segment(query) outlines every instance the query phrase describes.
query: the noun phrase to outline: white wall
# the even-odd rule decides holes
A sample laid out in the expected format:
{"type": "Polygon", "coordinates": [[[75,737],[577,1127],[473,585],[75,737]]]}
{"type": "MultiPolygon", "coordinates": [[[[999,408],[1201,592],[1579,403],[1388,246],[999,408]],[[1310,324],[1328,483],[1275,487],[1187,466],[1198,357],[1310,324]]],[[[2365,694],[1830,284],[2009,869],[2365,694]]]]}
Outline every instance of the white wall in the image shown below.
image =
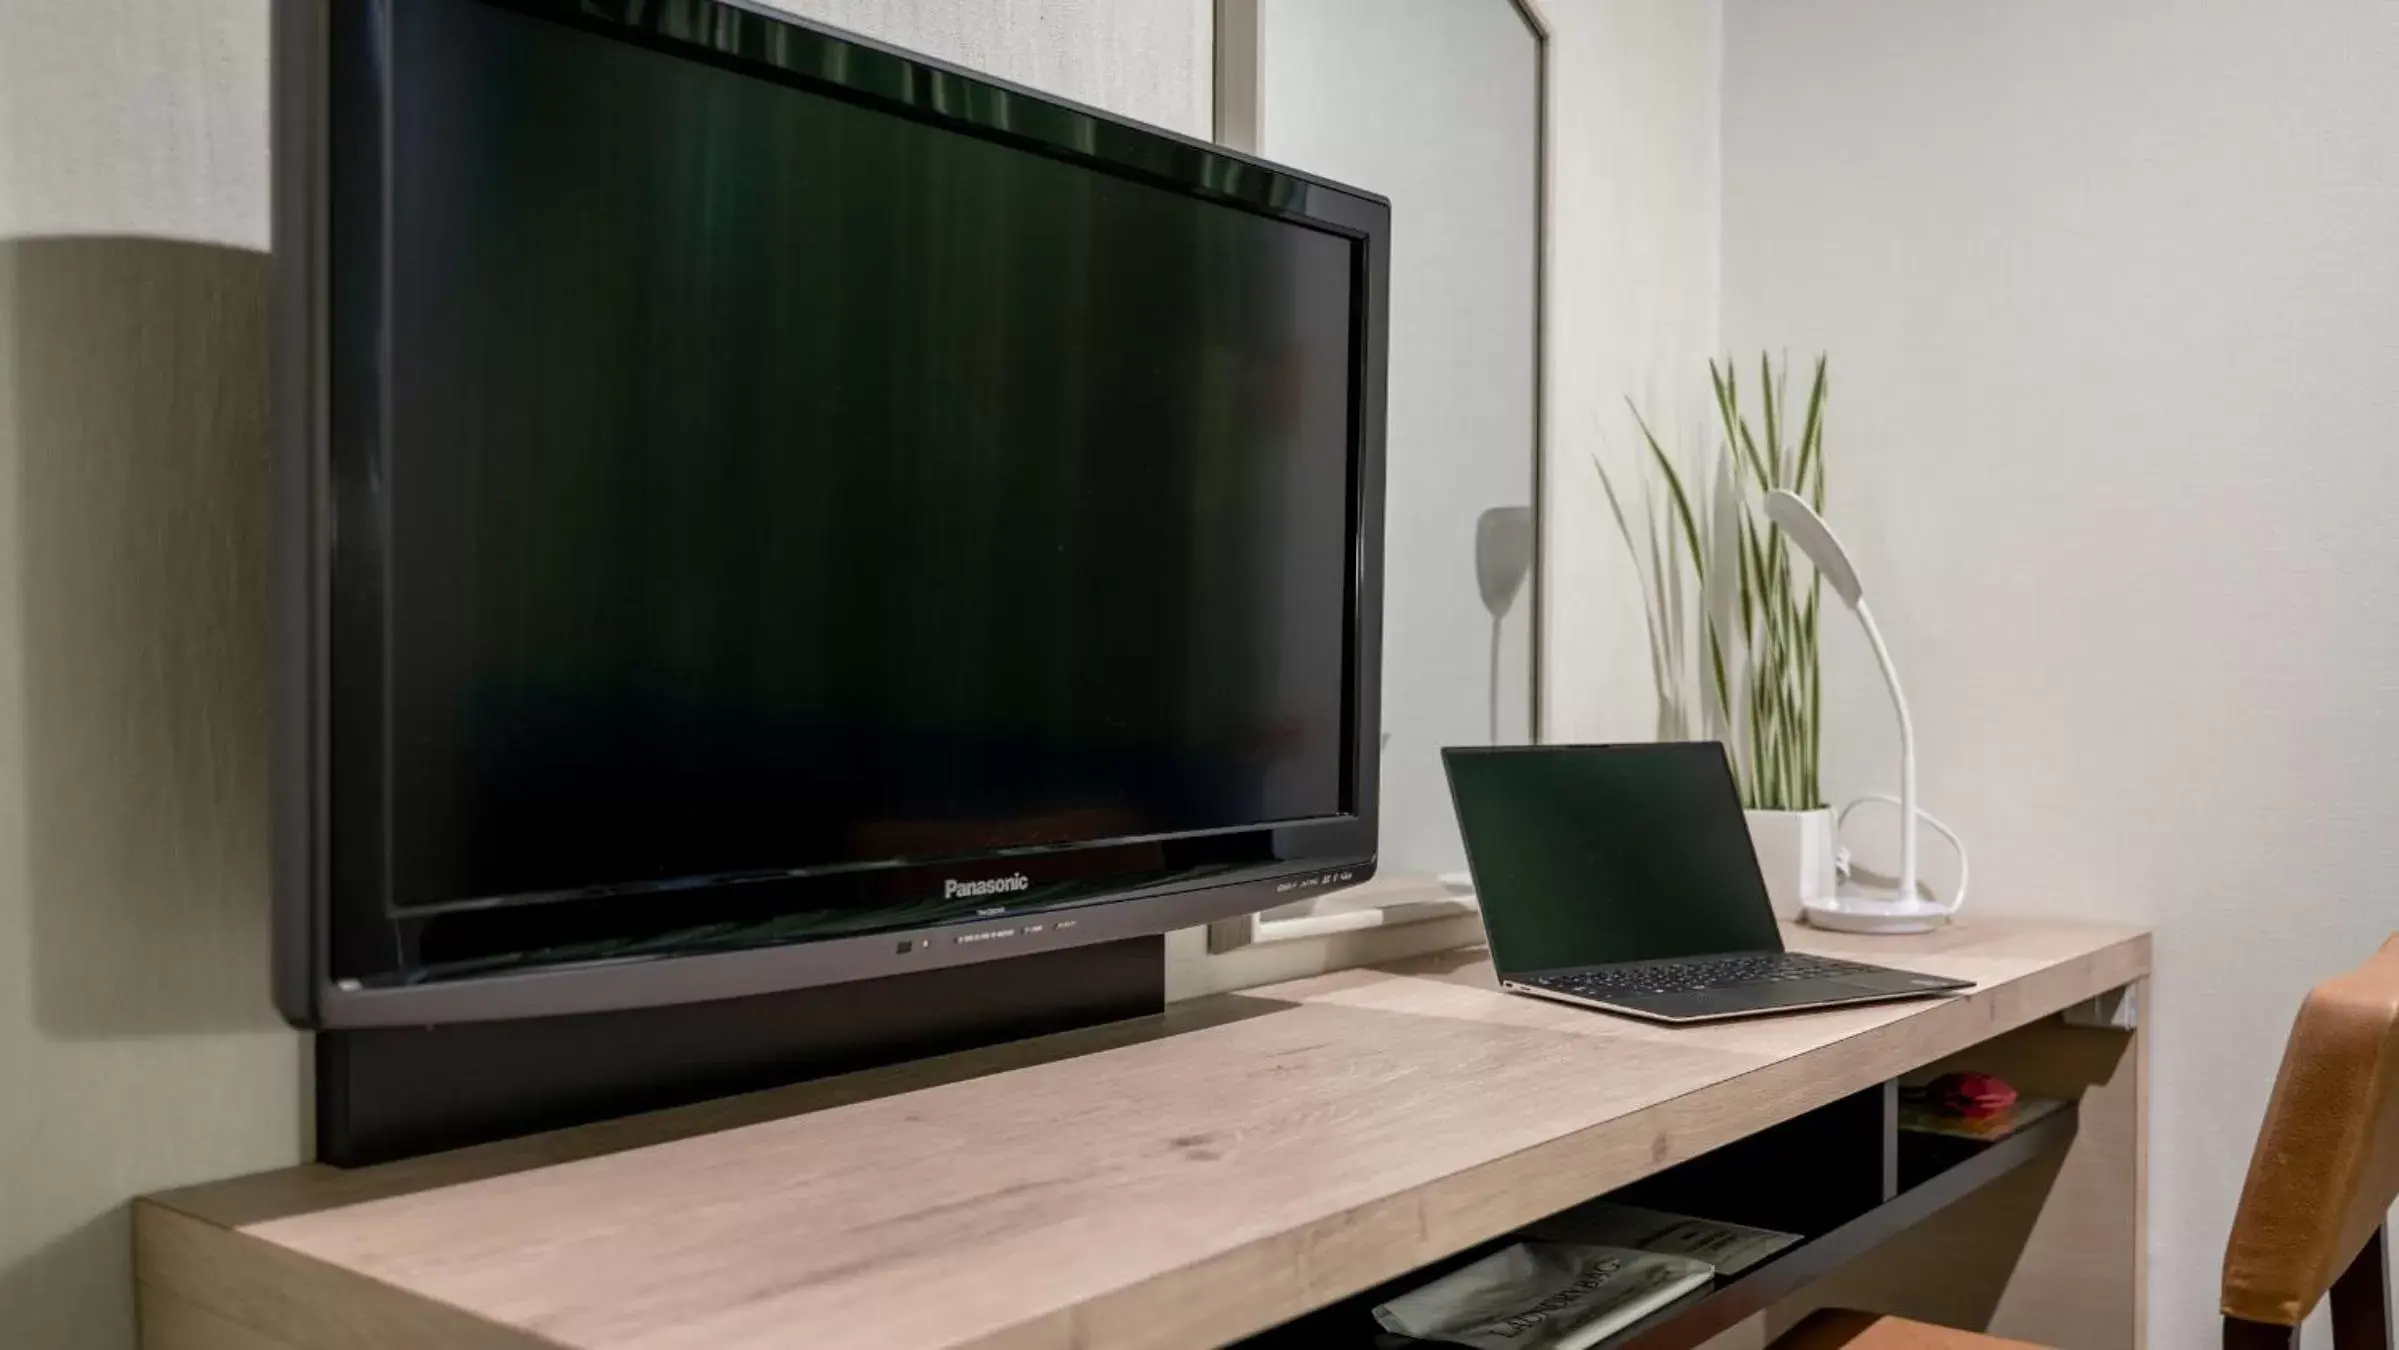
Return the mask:
{"type": "MultiPolygon", "coordinates": [[[[2309,984],[2360,960],[2399,924],[2399,584],[2399,184],[2399,15],[2387,0],[1964,3],[1960,0],[1733,0],[1726,17],[1724,325],[1731,346],[1832,352],[1831,517],[1854,547],[1920,719],[1927,804],[1964,828],[1974,846],[1978,911],[2097,915],[2157,927],[2150,1314],[2155,1346],[2212,1344],[2222,1243],[2290,1015],[2309,984]]],[[[1828,791],[1889,783],[1887,717],[1853,632],[1828,635],[1828,791]]]]}
{"type": "MultiPolygon", "coordinates": [[[[268,268],[266,0],[18,0],[0,9],[0,1345],[12,1350],[113,1350],[133,1344],[125,1199],[147,1190],[297,1161],[306,1147],[304,1040],[279,1025],[268,1001],[265,850],[268,268]]],[[[1195,135],[1208,127],[1210,7],[1206,0],[917,0],[909,5],[823,0],[806,7],[871,34],[1195,135]]]]}
{"type": "Polygon", "coordinates": [[[266,604],[266,10],[264,4],[63,0],[0,10],[0,920],[0,1344],[42,1350],[131,1344],[126,1197],[149,1188],[296,1160],[303,1148],[303,1043],[279,1024],[267,998],[265,867],[266,604]]]}
{"type": "Polygon", "coordinates": [[[1722,16],[1719,0],[1557,0],[1544,6],[1551,23],[1552,139],[1544,496],[1543,738],[1555,741],[1646,740],[1655,733],[1655,703],[1643,635],[1640,593],[1592,464],[1599,455],[1620,475],[1638,469],[1627,397],[1667,428],[1705,427],[1705,361],[1718,347],[1719,132],[1722,16]]]}
{"type": "Polygon", "coordinates": [[[1193,137],[1208,138],[1212,117],[1213,0],[767,0],[780,7],[865,36],[1193,137]]]}

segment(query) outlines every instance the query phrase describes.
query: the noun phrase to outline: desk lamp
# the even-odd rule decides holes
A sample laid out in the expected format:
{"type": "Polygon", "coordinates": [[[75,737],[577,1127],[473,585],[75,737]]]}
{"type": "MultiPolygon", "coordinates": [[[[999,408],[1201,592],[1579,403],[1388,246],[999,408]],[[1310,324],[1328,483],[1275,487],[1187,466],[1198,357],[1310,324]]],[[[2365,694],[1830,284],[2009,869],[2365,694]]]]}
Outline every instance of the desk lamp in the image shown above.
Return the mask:
{"type": "Polygon", "coordinates": [[[1897,805],[1902,817],[1901,869],[1895,889],[1888,893],[1864,889],[1846,875],[1833,895],[1807,902],[1803,916],[1810,925],[1839,931],[1894,934],[1930,931],[1945,922],[1961,908],[1965,895],[1965,854],[1956,833],[1917,807],[1916,762],[1912,722],[1899,678],[1850,558],[1827,524],[1801,497],[1778,488],[1765,496],[1765,514],[1807,555],[1821,577],[1858,618],[1891,695],[1899,722],[1902,764],[1899,798],[1873,794],[1848,803],[1836,816],[1836,831],[1856,806],[1872,800],[1897,805]],[[1959,848],[1960,876],[1956,893],[1946,905],[1919,895],[1918,821],[1929,823],[1959,848]]]}
{"type": "MultiPolygon", "coordinates": [[[[1482,512],[1476,522],[1475,567],[1478,590],[1490,619],[1488,702],[1489,744],[1501,744],[1501,686],[1503,623],[1533,568],[1536,543],[1532,509],[1526,506],[1493,507],[1482,512]]],[[[1462,894],[1473,892],[1470,871],[1461,869],[1440,874],[1438,879],[1445,887],[1462,894]]]]}
{"type": "Polygon", "coordinates": [[[1532,568],[1535,542],[1531,507],[1493,507],[1481,513],[1477,520],[1475,558],[1478,589],[1491,621],[1488,703],[1490,744],[1500,744],[1500,689],[1502,625],[1532,568]]]}

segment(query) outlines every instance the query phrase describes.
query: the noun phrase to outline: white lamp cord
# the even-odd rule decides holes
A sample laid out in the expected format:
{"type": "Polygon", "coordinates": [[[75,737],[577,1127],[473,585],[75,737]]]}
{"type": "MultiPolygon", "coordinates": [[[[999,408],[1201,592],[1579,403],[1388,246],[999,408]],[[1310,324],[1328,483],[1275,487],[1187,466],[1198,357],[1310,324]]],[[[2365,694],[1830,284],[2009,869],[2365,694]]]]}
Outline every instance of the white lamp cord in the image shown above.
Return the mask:
{"type": "MultiPolygon", "coordinates": [[[[1918,819],[1946,838],[1956,853],[1958,870],[1956,889],[1944,908],[1945,912],[1953,916],[1961,910],[1966,899],[1970,872],[1967,850],[1958,833],[1928,811],[1919,808],[1916,813],[1918,819]]],[[[1864,795],[1850,801],[1837,811],[1834,826],[1836,839],[1835,868],[1839,877],[1848,878],[1852,872],[1852,855],[1848,846],[1837,843],[1851,813],[1862,804],[1881,804],[1903,809],[1901,800],[1896,796],[1878,793],[1864,795]]]]}
{"type": "Polygon", "coordinates": [[[1897,716],[1901,755],[1900,807],[1902,818],[1902,861],[1896,892],[1902,902],[1914,901],[1919,877],[1917,781],[1913,722],[1901,682],[1872,610],[1861,595],[1851,602],[1887,687],[1897,716]]]}

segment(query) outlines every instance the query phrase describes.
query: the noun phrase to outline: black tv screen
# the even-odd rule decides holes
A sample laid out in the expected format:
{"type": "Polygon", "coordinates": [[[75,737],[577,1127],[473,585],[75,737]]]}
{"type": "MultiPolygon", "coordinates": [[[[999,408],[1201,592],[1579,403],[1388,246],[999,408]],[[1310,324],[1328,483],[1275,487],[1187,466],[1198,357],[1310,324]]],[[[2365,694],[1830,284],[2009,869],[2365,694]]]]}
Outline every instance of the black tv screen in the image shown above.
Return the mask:
{"type": "Polygon", "coordinates": [[[286,450],[296,523],[290,849],[287,1013],[321,1025],[566,1011],[854,978],[1198,921],[1372,868],[1384,205],[1378,200],[766,15],[719,4],[407,3],[332,6],[314,79],[321,172],[284,175],[286,223],[320,212],[284,356],[314,372],[286,450]]]}

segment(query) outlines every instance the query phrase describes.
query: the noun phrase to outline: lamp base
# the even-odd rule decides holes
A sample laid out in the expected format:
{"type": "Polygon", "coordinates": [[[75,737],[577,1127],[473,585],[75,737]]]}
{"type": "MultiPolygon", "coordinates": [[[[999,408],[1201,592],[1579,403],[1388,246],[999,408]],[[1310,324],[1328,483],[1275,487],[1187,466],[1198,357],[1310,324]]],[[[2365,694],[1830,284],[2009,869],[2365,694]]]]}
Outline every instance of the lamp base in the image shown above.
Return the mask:
{"type": "Polygon", "coordinates": [[[1905,934],[1930,932],[1946,923],[1951,916],[1951,908],[1922,898],[1864,891],[1844,885],[1834,895],[1808,900],[1801,913],[1807,925],[1830,931],[1870,934],[1905,934]]]}

